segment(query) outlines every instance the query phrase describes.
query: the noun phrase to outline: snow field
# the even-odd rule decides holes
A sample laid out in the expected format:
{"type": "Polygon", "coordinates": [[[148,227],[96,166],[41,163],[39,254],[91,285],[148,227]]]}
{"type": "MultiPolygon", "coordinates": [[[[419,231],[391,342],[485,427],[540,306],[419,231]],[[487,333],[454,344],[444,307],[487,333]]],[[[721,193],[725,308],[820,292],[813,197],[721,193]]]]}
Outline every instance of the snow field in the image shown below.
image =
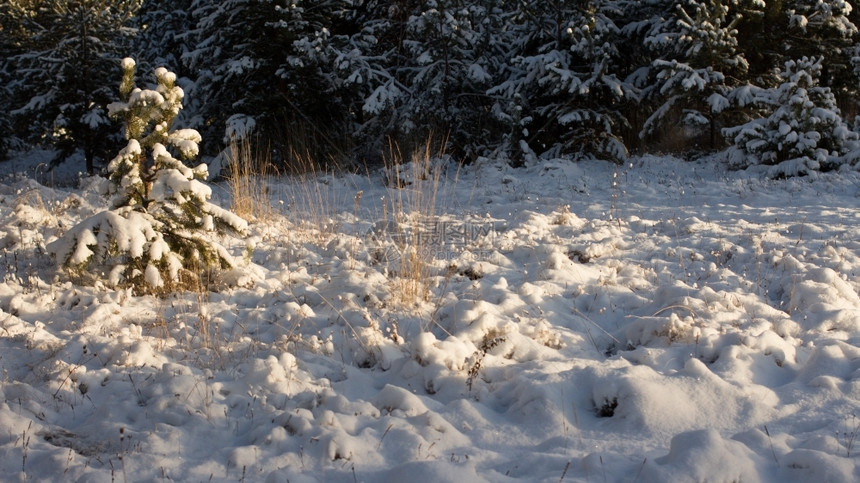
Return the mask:
{"type": "Polygon", "coordinates": [[[485,160],[442,179],[434,197],[431,221],[391,208],[399,190],[422,190],[420,179],[398,188],[373,176],[321,177],[316,186],[283,180],[271,190],[283,214],[251,225],[249,238],[230,247],[238,257],[249,244],[254,248],[246,264],[223,277],[221,291],[150,297],[102,284],[82,285],[57,273],[43,246],[104,205],[93,183],[81,191],[48,188],[22,178],[0,184],[0,248],[4,249],[0,290],[0,475],[19,480],[350,481],[855,481],[859,476],[856,440],[860,394],[860,213],[857,209],[860,176],[850,172],[771,182],[748,172],[727,172],[710,161],[685,162],[665,157],[646,157],[626,166],[558,161],[518,170],[485,160]],[[403,271],[402,254],[423,253],[419,272],[403,271]],[[295,192],[327,201],[311,216],[295,192]],[[403,298],[403,279],[427,289],[403,298]]]}

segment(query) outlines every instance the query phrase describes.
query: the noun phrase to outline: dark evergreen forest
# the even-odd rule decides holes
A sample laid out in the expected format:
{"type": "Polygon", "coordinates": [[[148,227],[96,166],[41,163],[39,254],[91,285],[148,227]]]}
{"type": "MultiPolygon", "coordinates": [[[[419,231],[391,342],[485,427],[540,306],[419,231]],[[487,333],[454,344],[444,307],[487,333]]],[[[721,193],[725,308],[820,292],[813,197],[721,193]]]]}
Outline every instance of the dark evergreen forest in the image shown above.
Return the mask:
{"type": "Polygon", "coordinates": [[[0,5],[0,142],[2,155],[29,145],[56,147],[56,163],[81,154],[91,172],[113,158],[122,142],[120,125],[107,116],[107,104],[116,101],[121,58],[134,57],[142,77],[161,65],[177,73],[186,104],[177,122],[202,133],[201,153],[212,156],[243,138],[271,150],[273,160],[287,167],[304,155],[323,163],[372,163],[393,148],[408,150],[434,139],[447,154],[466,162],[484,156],[508,159],[514,166],[544,156],[593,157],[621,163],[632,153],[696,153],[721,151],[734,166],[772,165],[778,174],[792,175],[856,165],[858,129],[855,119],[860,73],[859,13],[845,0],[247,0],[45,0],[10,0],[0,5]]]}

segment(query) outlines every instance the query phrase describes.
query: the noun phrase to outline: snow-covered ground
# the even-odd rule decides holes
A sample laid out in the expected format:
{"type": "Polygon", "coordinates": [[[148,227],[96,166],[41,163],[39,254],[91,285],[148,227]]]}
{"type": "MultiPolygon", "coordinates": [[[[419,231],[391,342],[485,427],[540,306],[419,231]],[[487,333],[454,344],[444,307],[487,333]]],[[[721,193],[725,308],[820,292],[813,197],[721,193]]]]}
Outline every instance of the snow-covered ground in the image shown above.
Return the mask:
{"type": "MultiPolygon", "coordinates": [[[[231,242],[237,256],[246,253],[246,265],[222,278],[218,292],[195,291],[158,298],[103,286],[81,286],[54,267],[43,246],[104,205],[94,180],[84,180],[84,189],[48,188],[22,176],[6,176],[0,186],[0,479],[28,481],[510,481],[767,481],[858,481],[860,469],[860,174],[842,173],[775,181],[747,172],[729,172],[712,160],[686,162],[666,157],[646,157],[619,168],[608,163],[556,161],[518,170],[487,160],[463,169],[442,165],[439,178],[384,184],[379,173],[270,182],[276,214],[251,224],[251,238],[231,242]]],[[[225,185],[214,187],[220,202],[229,204],[225,185]]]]}

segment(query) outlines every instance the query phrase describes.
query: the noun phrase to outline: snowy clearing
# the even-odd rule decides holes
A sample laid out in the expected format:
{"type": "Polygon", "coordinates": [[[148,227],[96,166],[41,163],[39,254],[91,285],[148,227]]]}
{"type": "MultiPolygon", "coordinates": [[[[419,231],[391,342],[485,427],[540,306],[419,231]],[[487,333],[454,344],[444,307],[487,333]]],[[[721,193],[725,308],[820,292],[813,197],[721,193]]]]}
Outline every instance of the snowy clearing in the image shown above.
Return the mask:
{"type": "MultiPolygon", "coordinates": [[[[219,292],[190,292],[158,298],[100,285],[80,286],[55,269],[43,247],[105,205],[92,178],[83,190],[45,187],[26,177],[7,176],[0,186],[0,274],[0,474],[4,480],[39,481],[552,481],[858,481],[860,475],[860,210],[860,174],[848,171],[773,182],[750,172],[728,172],[714,161],[684,162],[669,157],[645,157],[619,168],[608,163],[555,161],[518,170],[487,160],[470,167],[440,166],[440,177],[402,176],[401,189],[378,173],[269,183],[278,214],[250,225],[251,237],[228,247],[247,262],[221,279],[219,292]]],[[[214,185],[215,197],[230,203],[224,185],[214,185]]]]}

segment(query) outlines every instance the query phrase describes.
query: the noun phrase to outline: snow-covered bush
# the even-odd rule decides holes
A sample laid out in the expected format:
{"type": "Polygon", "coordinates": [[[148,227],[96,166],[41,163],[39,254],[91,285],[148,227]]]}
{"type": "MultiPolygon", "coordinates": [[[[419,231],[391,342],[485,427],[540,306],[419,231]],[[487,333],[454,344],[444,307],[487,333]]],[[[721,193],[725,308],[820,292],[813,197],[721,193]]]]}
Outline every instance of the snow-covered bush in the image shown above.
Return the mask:
{"type": "Polygon", "coordinates": [[[94,268],[110,271],[109,280],[112,284],[131,284],[139,289],[176,288],[183,277],[211,267],[227,268],[234,265],[234,259],[223,246],[207,237],[207,232],[224,231],[243,233],[248,225],[242,218],[210,202],[211,189],[200,180],[207,177],[207,167],[202,164],[192,169],[175,157],[174,152],[189,160],[197,155],[200,135],[192,129],[171,129],[172,122],[182,107],[183,90],[174,85],[175,75],[163,68],[156,69],[157,88],[141,89],[134,86],[135,62],[127,57],[122,63],[124,74],[120,87],[121,101],[108,105],[111,116],[124,120],[128,145],[109,163],[113,209],[98,213],[74,227],[47,247],[61,264],[79,273],[94,268]]]}
{"type": "Polygon", "coordinates": [[[747,167],[759,164],[772,166],[769,171],[770,176],[793,176],[807,174],[813,171],[832,169],[845,162],[848,156],[858,145],[858,136],[842,118],[834,96],[830,89],[819,85],[818,81],[822,68],[821,58],[805,58],[786,62],[784,70],[779,74],[782,83],[774,88],[757,90],[753,102],[770,114],[742,125],[725,129],[724,133],[733,145],[729,151],[730,162],[738,167],[747,167]]]}

